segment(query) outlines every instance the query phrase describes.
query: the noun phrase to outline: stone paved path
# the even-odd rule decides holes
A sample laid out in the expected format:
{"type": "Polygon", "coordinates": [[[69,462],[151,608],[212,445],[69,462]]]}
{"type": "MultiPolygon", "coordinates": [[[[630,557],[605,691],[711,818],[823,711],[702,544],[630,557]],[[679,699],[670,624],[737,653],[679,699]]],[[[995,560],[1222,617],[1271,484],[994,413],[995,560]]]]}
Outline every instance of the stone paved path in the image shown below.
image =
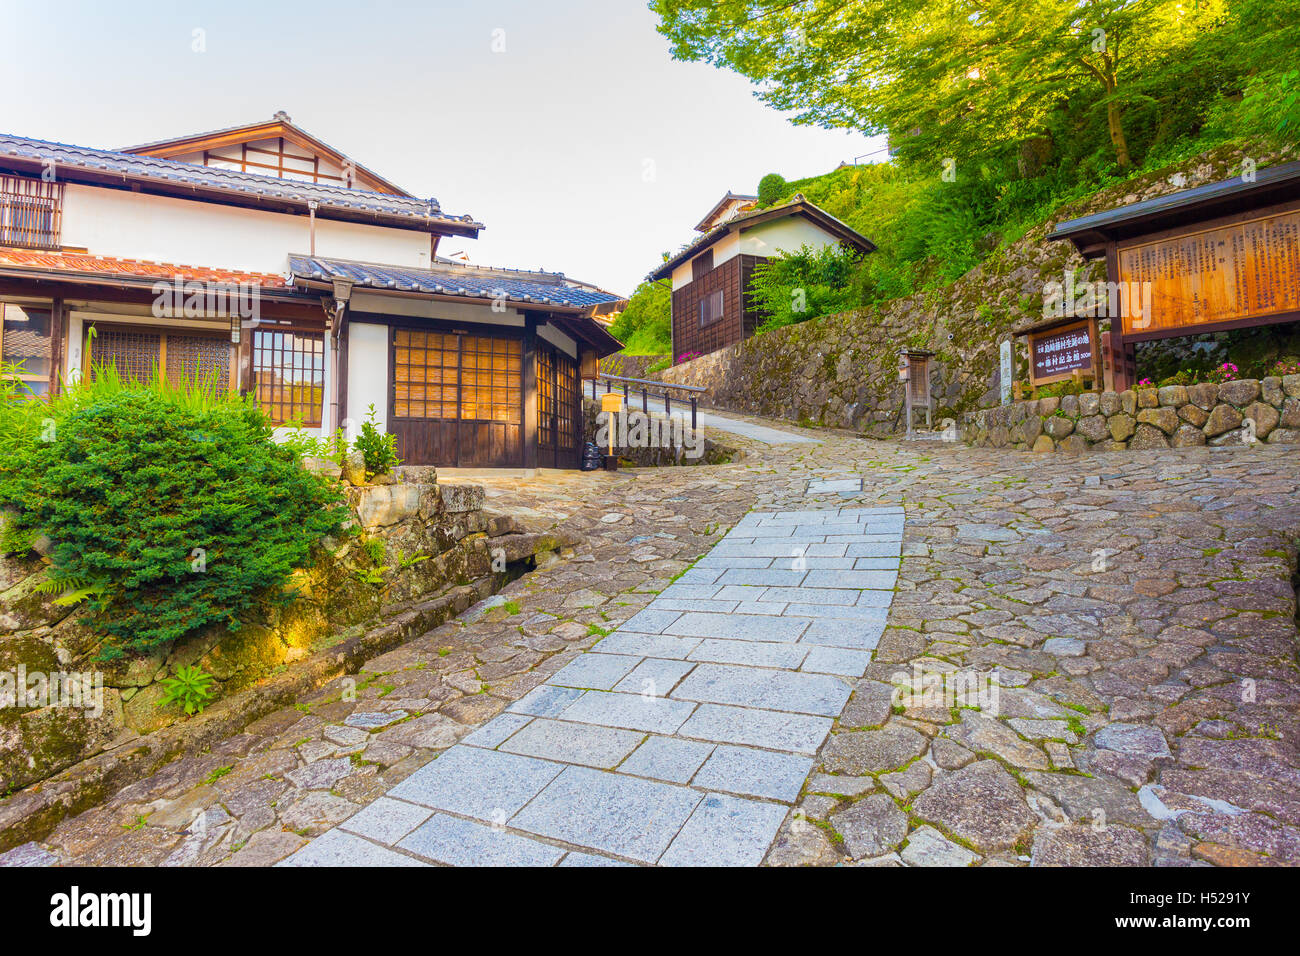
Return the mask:
{"type": "Polygon", "coordinates": [[[814,758],[812,770],[763,862],[768,865],[1300,865],[1300,674],[1296,660],[1296,541],[1300,533],[1300,458],[1293,449],[1244,446],[1093,455],[1082,459],[930,443],[875,442],[831,431],[807,432],[788,422],[757,423],[822,439],[822,444],[767,445],[730,435],[748,456],[732,464],[484,480],[491,505],[587,536],[576,554],[514,582],[492,601],[264,718],[239,735],[178,761],[59,825],[47,839],[0,856],[0,863],[264,865],[282,860],[375,803],[543,684],[655,600],[749,513],[891,506],[906,512],[899,571],[885,628],[865,672],[814,758]],[[997,709],[894,697],[895,685],[936,674],[998,676],[997,709]],[[820,490],[851,475],[864,479],[863,490],[820,490]]]}
{"type": "Polygon", "coordinates": [[[394,850],[420,860],[459,865],[613,865],[623,862],[671,865],[756,865],[762,861],[812,769],[815,755],[866,669],[882,632],[897,576],[904,518],[901,507],[749,513],[708,553],[642,610],[491,721],[353,817],[292,855],[285,865],[361,865],[379,860],[398,863],[394,850]]]}
{"type": "MultiPolygon", "coordinates": [[[[780,428],[776,428],[743,418],[714,413],[700,409],[697,413],[696,419],[698,427],[721,431],[751,439],[767,445],[780,444],[820,444],[819,439],[780,428]]],[[[689,403],[674,404],[670,412],[666,412],[662,402],[647,400],[643,407],[652,414],[690,421],[689,403]]],[[[630,410],[640,410],[644,405],[634,394],[629,403],[630,410]]]]}

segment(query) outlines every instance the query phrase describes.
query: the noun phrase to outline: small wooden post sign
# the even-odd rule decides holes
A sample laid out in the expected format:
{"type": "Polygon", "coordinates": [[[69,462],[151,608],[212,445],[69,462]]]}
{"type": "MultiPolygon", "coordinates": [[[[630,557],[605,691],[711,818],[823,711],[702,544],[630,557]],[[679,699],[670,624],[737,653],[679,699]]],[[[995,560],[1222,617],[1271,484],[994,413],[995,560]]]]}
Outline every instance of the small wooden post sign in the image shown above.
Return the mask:
{"type": "Polygon", "coordinates": [[[601,411],[608,414],[610,425],[608,429],[609,439],[609,454],[613,455],[615,446],[616,422],[616,417],[622,410],[623,405],[622,401],[623,395],[611,392],[601,395],[601,411]]]}
{"type": "Polygon", "coordinates": [[[1072,378],[1078,373],[1081,378],[1093,379],[1094,386],[1101,380],[1099,338],[1096,318],[1088,318],[1064,324],[1028,332],[1031,385],[1035,387],[1072,378]]]}

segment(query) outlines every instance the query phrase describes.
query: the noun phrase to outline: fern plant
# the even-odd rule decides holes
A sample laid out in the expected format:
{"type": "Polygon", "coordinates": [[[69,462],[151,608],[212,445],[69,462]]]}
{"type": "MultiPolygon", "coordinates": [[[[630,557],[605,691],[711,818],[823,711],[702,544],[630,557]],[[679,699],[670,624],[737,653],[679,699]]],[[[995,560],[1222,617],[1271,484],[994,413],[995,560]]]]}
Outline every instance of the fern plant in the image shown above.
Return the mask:
{"type": "Polygon", "coordinates": [[[91,598],[99,598],[109,590],[109,583],[105,581],[93,581],[81,576],[68,576],[59,578],[49,578],[39,583],[34,589],[35,593],[44,594],[58,594],[53,603],[60,606],[73,606],[91,598]]]}
{"type": "Polygon", "coordinates": [[[383,575],[391,569],[389,566],[386,565],[373,568],[357,569],[355,573],[361,582],[369,585],[378,586],[384,583],[383,575]]]}

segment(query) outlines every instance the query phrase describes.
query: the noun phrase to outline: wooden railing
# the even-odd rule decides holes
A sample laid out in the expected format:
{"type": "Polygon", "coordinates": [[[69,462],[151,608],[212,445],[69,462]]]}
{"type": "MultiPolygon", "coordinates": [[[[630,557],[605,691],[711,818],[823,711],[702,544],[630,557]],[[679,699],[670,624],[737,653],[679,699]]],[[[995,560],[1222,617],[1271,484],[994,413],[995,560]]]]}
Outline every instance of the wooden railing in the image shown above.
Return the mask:
{"type": "Polygon", "coordinates": [[[61,227],[62,183],[12,176],[0,176],[0,245],[45,249],[57,249],[60,245],[61,227]]]}
{"type": "Polygon", "coordinates": [[[685,393],[691,409],[691,426],[693,430],[697,427],[697,403],[699,394],[708,391],[704,387],[681,385],[650,380],[629,378],[601,373],[597,378],[589,380],[591,384],[591,398],[597,398],[598,384],[603,381],[605,394],[611,393],[621,385],[624,398],[624,407],[630,406],[633,386],[640,386],[642,412],[649,414],[648,397],[653,390],[656,394],[656,398],[662,397],[666,415],[671,415],[672,399],[672,392],[685,393]]]}

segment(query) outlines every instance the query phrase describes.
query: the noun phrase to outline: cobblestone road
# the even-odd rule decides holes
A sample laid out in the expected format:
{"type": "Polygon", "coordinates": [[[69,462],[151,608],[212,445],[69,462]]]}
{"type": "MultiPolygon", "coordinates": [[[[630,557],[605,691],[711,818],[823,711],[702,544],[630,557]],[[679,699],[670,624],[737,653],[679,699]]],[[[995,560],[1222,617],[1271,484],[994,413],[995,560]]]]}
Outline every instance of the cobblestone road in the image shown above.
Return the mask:
{"type": "MultiPolygon", "coordinates": [[[[396,802],[455,755],[472,751],[535,761],[528,749],[564,746],[547,717],[516,706],[543,685],[599,696],[596,679],[559,676],[586,650],[657,600],[680,620],[701,613],[662,604],[720,598],[685,596],[688,568],[704,555],[758,560],[723,538],[748,512],[903,508],[901,563],[885,627],[862,676],[825,675],[847,700],[815,754],[783,751],[811,763],[802,789],[757,796],[740,785],[746,766],[719,758],[705,790],[780,810],[781,820],[763,858],[768,865],[1300,864],[1300,679],[1296,664],[1295,541],[1300,528],[1300,461],[1287,448],[1221,448],[1069,458],[920,443],[875,442],[818,430],[821,444],[768,445],[727,436],[749,454],[735,465],[586,474],[546,474],[527,482],[488,480],[490,504],[588,535],[577,555],[516,581],[486,605],[371,663],[356,680],[340,680],[200,755],[180,760],[0,860],[7,863],[263,865],[283,860],[382,798],[396,802]],[[484,725],[515,706],[501,730],[526,716],[539,729],[516,746],[492,750],[484,725]],[[954,700],[921,691],[949,673],[983,696],[954,700]],[[900,679],[917,686],[912,696],[894,697],[900,679]]],[[[442,860],[442,845],[481,846],[465,815],[501,825],[545,862],[587,862],[568,843],[641,863],[655,854],[569,838],[537,814],[519,834],[498,814],[439,813],[415,801],[373,840],[392,844],[441,817],[419,855],[442,860]]],[[[612,737],[601,762],[655,761],[643,743],[612,737]]],[[[372,845],[376,861],[420,862],[406,851],[372,845]]],[[[669,635],[712,647],[735,637],[669,635]]],[[[591,775],[642,781],[641,775],[589,768],[591,775]]],[[[730,746],[781,752],[718,739],[706,762],[730,746]]],[[[693,702],[691,707],[737,707],[697,694],[693,702]]],[[[753,667],[697,658],[696,668],[753,667]]],[[[752,863],[759,853],[748,846],[734,861],[752,863]]],[[[637,731],[593,718],[589,726],[637,731]]],[[[753,641],[754,647],[807,641],[753,641]]]]}

